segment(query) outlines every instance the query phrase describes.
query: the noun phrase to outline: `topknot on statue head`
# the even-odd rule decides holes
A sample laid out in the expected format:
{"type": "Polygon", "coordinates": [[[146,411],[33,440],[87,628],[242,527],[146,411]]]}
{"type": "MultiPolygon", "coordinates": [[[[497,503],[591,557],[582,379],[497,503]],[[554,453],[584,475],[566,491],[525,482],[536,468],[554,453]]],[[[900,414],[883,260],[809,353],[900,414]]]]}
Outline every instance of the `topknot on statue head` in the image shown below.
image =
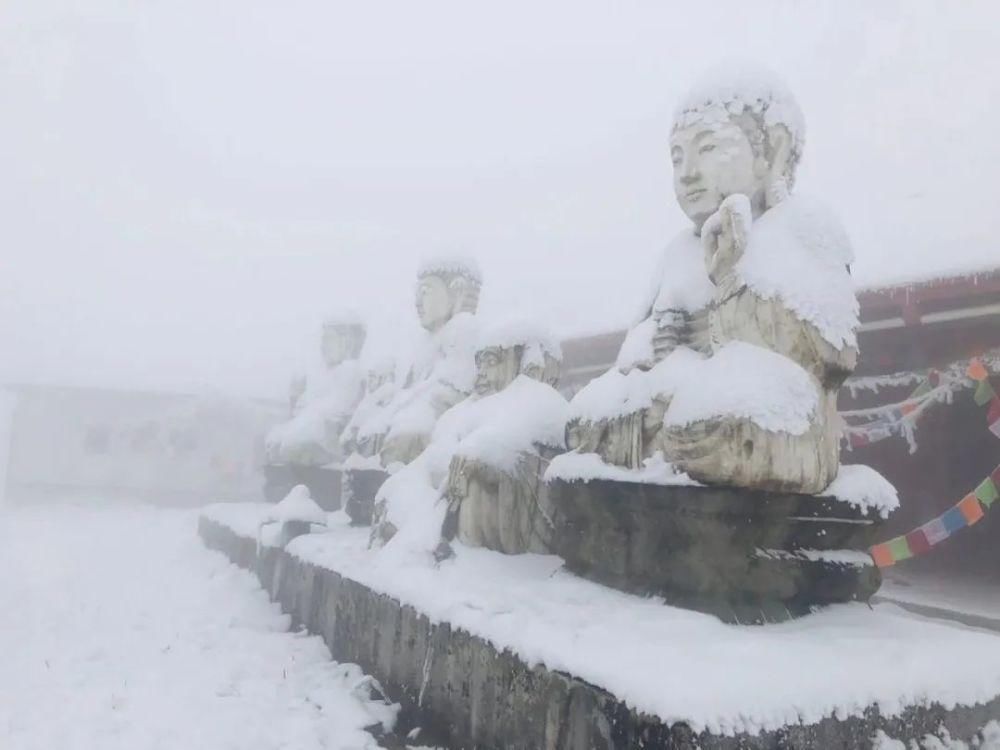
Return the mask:
{"type": "Polygon", "coordinates": [[[419,269],[416,301],[417,311],[422,326],[431,333],[438,330],[459,313],[474,314],[477,310],[482,278],[477,264],[470,259],[438,259],[424,262],[419,269]]]}
{"type": "Polygon", "coordinates": [[[773,73],[750,66],[719,68],[709,74],[684,97],[675,112],[670,142],[676,195],[682,209],[694,223],[696,230],[717,210],[724,199],[733,194],[744,194],[749,200],[755,217],[782,201],[794,186],[796,170],[803,151],[805,136],[804,118],[796,99],[773,73]]]}
{"type": "Polygon", "coordinates": [[[321,340],[321,351],[324,363],[329,367],[333,367],[346,361],[358,359],[366,339],[366,327],[362,318],[352,311],[342,311],[331,315],[324,319],[322,327],[321,340]]]}
{"type": "Polygon", "coordinates": [[[480,334],[476,349],[476,371],[475,392],[480,396],[489,395],[503,390],[520,374],[554,387],[558,381],[562,355],[560,343],[545,328],[531,322],[521,320],[503,322],[486,327],[480,334]]]}

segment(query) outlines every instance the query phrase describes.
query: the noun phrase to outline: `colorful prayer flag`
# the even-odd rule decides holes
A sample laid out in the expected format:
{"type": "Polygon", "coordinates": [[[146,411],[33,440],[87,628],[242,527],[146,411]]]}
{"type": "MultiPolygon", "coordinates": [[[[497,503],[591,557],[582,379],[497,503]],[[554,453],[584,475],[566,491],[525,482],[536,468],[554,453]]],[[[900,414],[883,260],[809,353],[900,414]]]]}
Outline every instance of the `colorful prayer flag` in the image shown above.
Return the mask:
{"type": "Polygon", "coordinates": [[[1000,398],[994,398],[991,403],[987,415],[987,422],[990,430],[998,437],[1000,437],[1000,398]]]}
{"type": "Polygon", "coordinates": [[[903,416],[907,415],[913,412],[917,408],[916,405],[911,402],[908,402],[901,405],[900,411],[903,416]]]}
{"type": "Polygon", "coordinates": [[[912,552],[907,541],[906,537],[901,536],[890,540],[887,544],[892,555],[894,561],[897,562],[908,559],[913,556],[912,552]]]}
{"type": "Polygon", "coordinates": [[[955,532],[967,526],[967,522],[965,516],[957,506],[953,506],[940,516],[940,518],[949,536],[955,532]]]}
{"type": "Polygon", "coordinates": [[[993,481],[995,486],[1000,490],[1000,465],[999,465],[991,472],[990,477],[993,481]]]}
{"type": "Polygon", "coordinates": [[[984,516],[984,512],[978,499],[975,495],[970,493],[958,503],[957,507],[960,511],[970,526],[976,523],[984,516]]]}
{"type": "Polygon", "coordinates": [[[938,544],[949,536],[949,534],[940,517],[938,517],[926,523],[920,527],[931,546],[938,544]]]}
{"type": "Polygon", "coordinates": [[[931,545],[923,530],[919,528],[905,535],[907,544],[911,552],[914,556],[922,554],[930,549],[931,545]]]}
{"type": "Polygon", "coordinates": [[[882,568],[891,566],[896,562],[887,544],[879,544],[871,547],[870,552],[877,567],[882,568]]]}
{"type": "Polygon", "coordinates": [[[974,491],[975,497],[985,506],[990,507],[1000,496],[1000,492],[998,492],[998,488],[991,477],[987,477],[974,491]]]}
{"type": "Polygon", "coordinates": [[[984,365],[978,358],[974,358],[970,362],[967,369],[967,374],[973,381],[981,381],[988,378],[988,372],[984,365]]]}
{"type": "Polygon", "coordinates": [[[974,393],[974,399],[976,404],[982,406],[987,404],[997,397],[997,396],[988,379],[984,379],[979,381],[974,393]]]}
{"type": "Polygon", "coordinates": [[[924,381],[921,385],[917,387],[911,395],[910,398],[913,399],[919,398],[928,394],[932,389],[931,383],[928,381],[924,381]]]}

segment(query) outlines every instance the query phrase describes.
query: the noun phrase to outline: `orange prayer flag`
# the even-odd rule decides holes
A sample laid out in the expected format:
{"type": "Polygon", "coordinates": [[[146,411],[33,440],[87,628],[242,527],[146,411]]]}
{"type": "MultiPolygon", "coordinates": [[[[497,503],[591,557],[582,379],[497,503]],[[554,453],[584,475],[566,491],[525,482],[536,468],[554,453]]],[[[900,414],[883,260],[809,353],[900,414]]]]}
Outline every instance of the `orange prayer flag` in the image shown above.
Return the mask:
{"type": "Polygon", "coordinates": [[[973,381],[981,381],[986,379],[989,375],[987,370],[981,361],[977,358],[971,360],[967,369],[967,374],[973,381]]]}
{"type": "Polygon", "coordinates": [[[895,559],[887,544],[879,544],[871,548],[870,552],[877,567],[882,568],[891,566],[895,563],[895,559]]]}
{"type": "Polygon", "coordinates": [[[965,518],[970,526],[974,524],[985,515],[979,500],[974,494],[970,493],[959,502],[957,507],[965,518]]]}
{"type": "Polygon", "coordinates": [[[901,414],[905,416],[906,415],[915,411],[916,407],[912,402],[908,402],[901,405],[900,410],[901,414]]]}

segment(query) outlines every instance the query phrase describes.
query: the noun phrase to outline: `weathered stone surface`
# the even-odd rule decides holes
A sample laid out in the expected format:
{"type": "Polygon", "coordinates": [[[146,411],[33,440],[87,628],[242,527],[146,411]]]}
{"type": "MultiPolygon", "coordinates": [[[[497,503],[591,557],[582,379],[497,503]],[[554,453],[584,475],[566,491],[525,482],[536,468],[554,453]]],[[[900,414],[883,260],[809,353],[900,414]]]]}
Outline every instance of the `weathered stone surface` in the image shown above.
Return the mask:
{"type": "Polygon", "coordinates": [[[264,489],[265,500],[272,503],[280,502],[296,485],[303,484],[309,489],[310,495],[320,507],[327,511],[335,511],[341,508],[341,472],[336,469],[303,465],[287,464],[269,464],[264,467],[265,482],[264,489]]]}
{"type": "Polygon", "coordinates": [[[714,614],[728,622],[756,623],[780,620],[807,613],[812,606],[855,600],[867,601],[882,582],[877,567],[836,564],[804,556],[824,551],[866,551],[880,523],[851,506],[834,498],[764,492],[733,488],[659,485],[611,481],[569,482],[554,480],[548,490],[554,531],[553,551],[563,557],[571,570],[587,578],[633,593],[661,595],[674,604],[714,614]]]}
{"type": "MultiPolygon", "coordinates": [[[[445,623],[434,623],[414,609],[327,569],[318,568],[275,548],[265,548],[258,558],[254,539],[240,537],[224,526],[202,517],[198,530],[206,545],[227,555],[233,562],[252,571],[295,623],[324,638],[336,660],[356,663],[380,681],[388,696],[402,705],[398,734],[417,726],[425,730],[422,741],[447,747],[489,750],[747,750],[845,750],[867,747],[878,729],[908,741],[945,727],[957,738],[970,739],[987,721],[1000,715],[1000,699],[975,707],[914,707],[893,718],[883,717],[874,706],[862,716],[844,719],[828,718],[815,724],[793,726],[757,735],[722,736],[695,732],[685,723],[666,724],[657,717],[637,713],[602,688],[538,665],[531,667],[507,650],[500,651],[486,641],[445,623]]],[[[761,675],[761,686],[766,689],[767,675],[761,675]]]]}
{"type": "Polygon", "coordinates": [[[344,508],[351,520],[352,525],[359,526],[368,526],[372,524],[375,498],[382,485],[389,476],[386,472],[376,469],[348,469],[343,472],[343,490],[344,508]]]}

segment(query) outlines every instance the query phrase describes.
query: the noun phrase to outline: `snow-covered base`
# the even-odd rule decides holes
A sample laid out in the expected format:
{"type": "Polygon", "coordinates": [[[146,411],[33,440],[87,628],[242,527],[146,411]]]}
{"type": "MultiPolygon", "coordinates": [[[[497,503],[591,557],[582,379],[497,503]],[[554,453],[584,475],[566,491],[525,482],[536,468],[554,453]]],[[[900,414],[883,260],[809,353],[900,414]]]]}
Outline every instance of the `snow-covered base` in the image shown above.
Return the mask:
{"type": "Polygon", "coordinates": [[[251,575],[201,546],[194,535],[196,512],[108,504],[98,497],[84,506],[53,505],[0,512],[0,654],[0,747],[8,750],[221,750],[225,748],[319,750],[376,749],[378,744],[362,727],[393,719],[394,708],[367,699],[371,681],[355,665],[334,663],[320,638],[288,632],[289,620],[268,598],[251,575]]]}
{"type": "MultiPolygon", "coordinates": [[[[727,735],[775,730],[788,725],[813,724],[832,716],[839,720],[862,714],[875,704],[883,717],[899,714],[909,707],[938,703],[946,709],[993,701],[1000,693],[1000,636],[920,619],[894,606],[841,605],[790,623],[760,627],[727,626],[710,616],[665,606],[658,600],[631,596],[581,579],[563,571],[560,558],[535,555],[510,556],[456,545],[456,557],[436,568],[429,556],[392,564],[367,548],[367,531],[346,526],[342,515],[334,514],[328,531],[294,539],[286,553],[415,608],[432,622],[444,622],[486,640],[499,651],[508,650],[526,663],[564,672],[605,689],[637,711],[656,716],[668,725],[683,720],[695,730],[727,735]]],[[[211,506],[204,515],[240,533],[256,527],[260,506],[211,506]]]]}

